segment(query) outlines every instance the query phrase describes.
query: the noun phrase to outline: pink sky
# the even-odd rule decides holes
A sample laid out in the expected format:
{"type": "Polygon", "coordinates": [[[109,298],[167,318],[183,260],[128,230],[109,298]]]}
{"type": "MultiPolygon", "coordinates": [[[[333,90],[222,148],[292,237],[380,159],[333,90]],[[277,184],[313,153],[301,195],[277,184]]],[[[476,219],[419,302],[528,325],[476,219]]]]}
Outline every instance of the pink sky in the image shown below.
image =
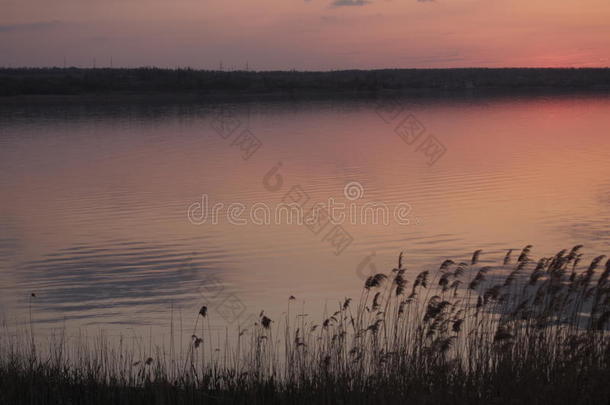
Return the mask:
{"type": "Polygon", "coordinates": [[[404,0],[213,0],[112,0],[98,1],[68,0],[0,0],[0,66],[62,66],[65,57],[69,66],[91,66],[95,57],[97,66],[108,66],[112,57],[114,66],[141,66],[217,68],[221,60],[225,68],[243,68],[247,61],[252,69],[293,69],[308,70],[428,67],[566,66],[571,67],[610,66],[610,0],[436,0],[432,1],[404,0]]]}

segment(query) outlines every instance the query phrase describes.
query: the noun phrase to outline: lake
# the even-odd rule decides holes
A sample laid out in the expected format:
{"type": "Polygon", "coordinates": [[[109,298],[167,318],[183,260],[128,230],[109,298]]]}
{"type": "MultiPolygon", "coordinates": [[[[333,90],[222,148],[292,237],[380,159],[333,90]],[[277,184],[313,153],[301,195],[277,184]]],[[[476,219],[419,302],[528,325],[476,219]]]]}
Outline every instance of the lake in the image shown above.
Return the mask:
{"type": "Polygon", "coordinates": [[[257,318],[263,308],[273,319],[281,316],[291,295],[311,317],[321,318],[323,311],[332,313],[345,296],[357,298],[367,273],[393,269],[402,250],[410,272],[437,268],[443,259],[468,260],[475,249],[482,249],[482,263],[500,263],[506,251],[532,244],[535,258],[581,243],[585,245],[583,262],[608,251],[610,239],[610,96],[596,94],[562,95],[412,97],[400,99],[376,100],[195,102],[122,102],[71,101],[0,103],[0,318],[8,322],[27,323],[30,306],[40,335],[63,327],[70,331],[103,329],[112,335],[133,334],[164,336],[172,320],[189,328],[201,305],[208,305],[211,323],[219,330],[257,318]],[[319,205],[334,206],[334,211],[315,210],[319,205]]]}

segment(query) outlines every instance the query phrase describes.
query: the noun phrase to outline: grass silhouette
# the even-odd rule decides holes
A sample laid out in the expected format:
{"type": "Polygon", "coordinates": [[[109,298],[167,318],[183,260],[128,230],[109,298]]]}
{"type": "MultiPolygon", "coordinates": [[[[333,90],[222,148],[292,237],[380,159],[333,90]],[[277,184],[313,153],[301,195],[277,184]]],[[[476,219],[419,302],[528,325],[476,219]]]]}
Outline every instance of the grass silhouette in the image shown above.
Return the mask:
{"type": "Polygon", "coordinates": [[[532,246],[527,246],[514,258],[510,250],[500,265],[478,265],[484,252],[477,250],[469,263],[446,260],[436,269],[415,274],[407,270],[402,253],[395,269],[368,277],[358,300],[345,299],[337,304],[336,311],[315,324],[292,308],[294,297],[289,298],[285,319],[272,320],[262,312],[257,323],[237,330],[233,341],[218,354],[211,344],[208,310],[205,306],[194,314],[192,340],[183,356],[159,346],[146,352],[142,348],[110,345],[101,335],[93,344],[69,344],[60,334],[44,352],[35,346],[33,327],[23,330],[26,339],[3,335],[0,348],[0,403],[61,404],[327,403],[508,404],[526,403],[607,404],[610,396],[610,261],[599,255],[583,268],[581,245],[549,257],[531,260],[532,246]]]}

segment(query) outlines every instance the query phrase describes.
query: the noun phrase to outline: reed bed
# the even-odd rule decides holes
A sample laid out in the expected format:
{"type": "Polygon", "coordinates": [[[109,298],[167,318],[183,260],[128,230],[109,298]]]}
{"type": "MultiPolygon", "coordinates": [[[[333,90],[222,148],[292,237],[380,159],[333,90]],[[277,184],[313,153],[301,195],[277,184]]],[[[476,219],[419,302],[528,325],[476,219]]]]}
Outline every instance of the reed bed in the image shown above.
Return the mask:
{"type": "Polygon", "coordinates": [[[220,353],[212,347],[206,306],[193,316],[193,336],[181,355],[161,347],[143,349],[145,342],[111,345],[101,334],[92,345],[69,343],[61,333],[43,351],[37,347],[33,323],[18,339],[5,335],[0,342],[0,404],[77,404],[312,403],[400,403],[409,401],[419,404],[610,404],[610,261],[599,255],[583,267],[581,245],[533,261],[529,245],[519,252],[509,251],[499,265],[481,265],[482,251],[476,251],[468,262],[444,261],[439,267],[417,273],[407,270],[402,253],[394,270],[368,276],[358,300],[344,299],[317,324],[295,308],[294,297],[289,297],[285,319],[272,320],[262,312],[257,323],[239,327],[220,353]]]}

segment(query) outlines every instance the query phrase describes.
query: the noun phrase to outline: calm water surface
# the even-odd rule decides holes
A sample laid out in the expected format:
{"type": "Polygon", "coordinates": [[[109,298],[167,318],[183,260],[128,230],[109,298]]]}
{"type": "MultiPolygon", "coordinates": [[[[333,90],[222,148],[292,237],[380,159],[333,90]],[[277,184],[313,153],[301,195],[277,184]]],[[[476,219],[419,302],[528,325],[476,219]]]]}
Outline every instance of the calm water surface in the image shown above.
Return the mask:
{"type": "Polygon", "coordinates": [[[417,272],[446,258],[462,260],[480,247],[483,261],[496,264],[508,249],[534,244],[534,255],[547,255],[579,243],[586,245],[587,258],[610,251],[610,97],[595,95],[578,96],[469,98],[402,101],[403,115],[388,124],[376,111],[374,101],[226,103],[221,108],[233,121],[224,120],[225,129],[240,126],[225,140],[217,124],[219,104],[118,104],[68,103],[0,106],[0,317],[8,321],[27,321],[31,292],[38,333],[48,333],[55,328],[109,330],[118,334],[144,331],[162,335],[170,323],[171,310],[189,326],[200,305],[207,302],[214,327],[239,323],[263,309],[278,317],[292,294],[316,318],[326,306],[330,312],[346,296],[358,297],[364,271],[392,269],[399,252],[404,250],[408,267],[417,272]],[[305,225],[281,223],[235,225],[225,215],[229,203],[244,204],[246,220],[255,206],[277,207],[291,190],[312,203],[333,200],[361,211],[366,203],[385,204],[391,215],[397,206],[409,206],[408,225],[391,217],[388,224],[346,220],[343,227],[353,241],[338,255],[326,235],[331,226],[315,234],[305,225]],[[413,114],[426,130],[418,142],[432,133],[447,151],[432,167],[416,143],[409,145],[393,130],[407,112],[413,114]],[[224,203],[217,220],[194,225],[187,215],[189,207],[201,202],[206,195],[209,215],[214,204],[224,203]],[[237,137],[248,129],[263,145],[246,161],[237,137]],[[282,183],[270,188],[275,176],[264,178],[279,161],[282,183]],[[347,199],[344,187],[357,181],[358,199],[347,199]]]}

